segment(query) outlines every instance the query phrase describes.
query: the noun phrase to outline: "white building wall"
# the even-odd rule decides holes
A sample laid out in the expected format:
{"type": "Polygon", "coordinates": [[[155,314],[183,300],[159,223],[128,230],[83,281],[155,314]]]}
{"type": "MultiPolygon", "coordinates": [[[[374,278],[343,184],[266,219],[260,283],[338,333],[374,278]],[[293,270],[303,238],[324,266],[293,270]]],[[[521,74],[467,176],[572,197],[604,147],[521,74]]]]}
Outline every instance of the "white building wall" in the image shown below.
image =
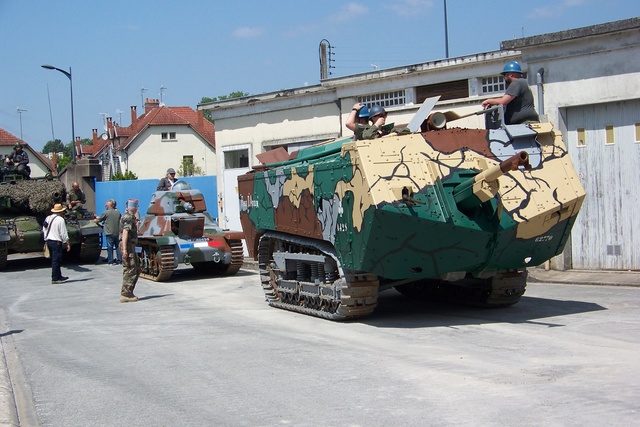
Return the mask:
{"type": "Polygon", "coordinates": [[[161,178],[165,176],[167,168],[174,168],[177,172],[181,164],[183,156],[192,155],[194,160],[194,164],[202,169],[205,175],[217,175],[217,160],[215,150],[189,127],[163,126],[153,126],[144,130],[142,134],[138,136],[132,145],[127,148],[128,155],[120,155],[123,163],[123,170],[127,169],[137,175],[139,179],[161,178]],[[176,139],[163,141],[161,137],[162,132],[176,132],[176,139]]]}

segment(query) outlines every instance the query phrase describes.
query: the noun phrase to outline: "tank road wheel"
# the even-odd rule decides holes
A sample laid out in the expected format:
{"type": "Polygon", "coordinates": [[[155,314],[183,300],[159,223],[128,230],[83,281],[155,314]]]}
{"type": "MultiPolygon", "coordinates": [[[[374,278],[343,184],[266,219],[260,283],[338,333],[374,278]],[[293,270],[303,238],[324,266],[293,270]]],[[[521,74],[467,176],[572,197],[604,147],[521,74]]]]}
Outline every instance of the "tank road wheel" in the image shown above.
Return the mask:
{"type": "Polygon", "coordinates": [[[141,272],[139,276],[157,282],[168,280],[171,276],[174,269],[174,259],[173,246],[168,245],[164,246],[159,246],[155,244],[142,245],[142,252],[139,256],[141,272]]]}
{"type": "Polygon", "coordinates": [[[6,242],[0,242],[0,270],[1,270],[5,269],[7,265],[8,251],[8,243],[6,242]]]}
{"type": "Polygon", "coordinates": [[[212,261],[204,262],[192,262],[192,265],[195,270],[204,274],[209,274],[230,276],[236,274],[242,266],[244,261],[244,257],[242,243],[240,240],[229,240],[228,243],[231,249],[231,261],[228,265],[221,262],[216,263],[212,261]]]}
{"type": "Polygon", "coordinates": [[[377,275],[349,271],[343,272],[333,246],[327,242],[274,232],[268,232],[259,240],[258,259],[262,286],[268,303],[272,306],[332,320],[346,320],[369,315],[376,307],[379,281],[377,275]]]}
{"type": "Polygon", "coordinates": [[[102,248],[101,241],[101,235],[91,235],[82,237],[82,242],[79,249],[78,259],[80,263],[93,263],[97,262],[100,257],[101,252],[102,248]]]}

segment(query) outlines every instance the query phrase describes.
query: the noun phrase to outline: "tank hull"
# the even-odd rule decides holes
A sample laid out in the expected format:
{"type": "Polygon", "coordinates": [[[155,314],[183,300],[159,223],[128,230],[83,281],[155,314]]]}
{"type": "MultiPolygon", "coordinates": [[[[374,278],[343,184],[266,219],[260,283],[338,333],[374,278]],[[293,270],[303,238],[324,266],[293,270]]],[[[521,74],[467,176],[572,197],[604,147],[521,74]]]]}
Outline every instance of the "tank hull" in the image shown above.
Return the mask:
{"type": "Polygon", "coordinates": [[[236,274],[242,266],[244,259],[242,243],[243,233],[220,229],[206,210],[206,205],[202,193],[198,190],[189,189],[177,191],[158,191],[153,194],[146,215],[141,222],[138,239],[138,246],[142,249],[139,255],[141,266],[141,277],[156,281],[169,280],[174,270],[181,264],[191,265],[200,272],[213,275],[229,275],[236,274]]]}
{"type": "MultiPolygon", "coordinates": [[[[315,149],[299,153],[296,158],[238,177],[242,223],[250,255],[259,258],[260,239],[268,232],[279,232],[279,241],[287,241],[287,235],[330,243],[341,270],[375,275],[378,279],[378,290],[407,283],[434,280],[441,286],[476,282],[481,287],[494,278],[486,297],[497,301],[492,289],[506,289],[505,293],[523,295],[527,267],[538,265],[562,252],[585,195],[562,140],[549,123],[507,126],[499,129],[449,129],[362,141],[347,138],[328,142],[315,149]],[[527,159],[529,169],[500,170],[503,162],[519,155],[527,159]]],[[[274,286],[285,278],[284,274],[272,279],[274,286]]],[[[265,269],[274,264],[270,258],[263,261],[265,269]]],[[[487,303],[483,296],[478,302],[487,303]]]]}

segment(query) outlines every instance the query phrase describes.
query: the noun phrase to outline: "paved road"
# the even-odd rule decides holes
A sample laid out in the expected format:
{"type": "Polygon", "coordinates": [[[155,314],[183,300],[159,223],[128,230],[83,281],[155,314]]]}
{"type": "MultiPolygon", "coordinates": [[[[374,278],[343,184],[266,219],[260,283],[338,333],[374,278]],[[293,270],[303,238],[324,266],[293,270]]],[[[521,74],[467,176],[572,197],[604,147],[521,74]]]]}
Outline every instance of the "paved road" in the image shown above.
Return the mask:
{"type": "Polygon", "coordinates": [[[69,426],[298,426],[497,425],[638,425],[640,402],[640,309],[640,288],[532,283],[520,304],[506,309],[486,310],[411,301],[392,290],[382,293],[375,314],[361,321],[336,323],[267,307],[255,272],[243,270],[235,277],[213,279],[196,276],[190,268],[180,269],[171,283],[140,281],[136,292],[142,301],[125,305],[118,302],[121,268],[101,265],[62,269],[72,278],[64,285],[50,285],[48,265],[39,259],[12,262],[8,271],[0,273],[0,338],[16,390],[22,425],[69,426]]]}

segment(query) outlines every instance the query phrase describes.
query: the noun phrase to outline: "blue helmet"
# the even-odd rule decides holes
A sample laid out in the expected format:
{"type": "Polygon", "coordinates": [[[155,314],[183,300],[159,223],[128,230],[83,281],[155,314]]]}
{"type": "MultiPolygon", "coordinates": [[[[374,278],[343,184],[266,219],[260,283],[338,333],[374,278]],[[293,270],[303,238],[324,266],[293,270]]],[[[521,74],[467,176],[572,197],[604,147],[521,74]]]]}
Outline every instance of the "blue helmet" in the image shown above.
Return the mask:
{"type": "Polygon", "coordinates": [[[523,74],[520,64],[516,61],[512,61],[508,63],[507,63],[504,68],[501,74],[503,75],[507,73],[512,72],[523,74]]]}
{"type": "Polygon", "coordinates": [[[358,117],[363,118],[368,118],[369,116],[369,110],[367,106],[362,106],[358,111],[358,117]]]}
{"type": "Polygon", "coordinates": [[[377,104],[374,104],[369,110],[369,117],[373,117],[380,114],[385,114],[386,112],[384,108],[377,104]]]}

